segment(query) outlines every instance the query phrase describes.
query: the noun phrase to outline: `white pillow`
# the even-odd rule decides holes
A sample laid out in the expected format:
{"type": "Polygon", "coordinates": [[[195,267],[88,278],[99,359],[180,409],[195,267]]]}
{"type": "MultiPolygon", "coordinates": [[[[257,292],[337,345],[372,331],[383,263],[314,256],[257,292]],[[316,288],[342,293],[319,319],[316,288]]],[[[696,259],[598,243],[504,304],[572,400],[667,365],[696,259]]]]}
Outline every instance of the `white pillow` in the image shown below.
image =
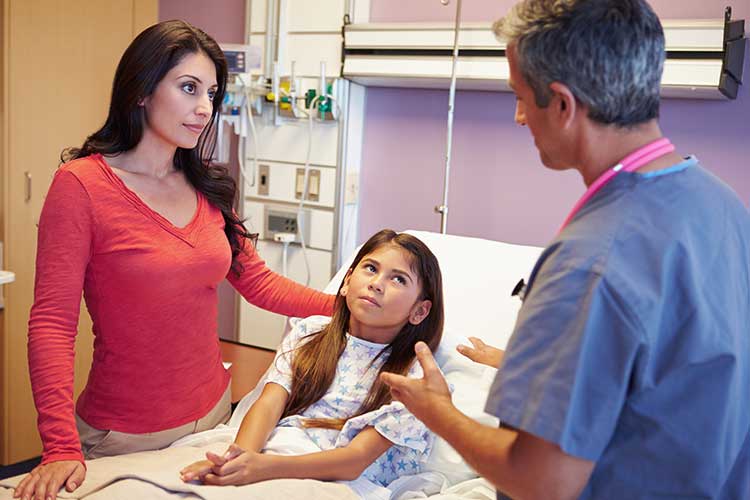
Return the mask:
{"type": "MultiPolygon", "coordinates": [[[[431,250],[439,261],[442,273],[445,308],[445,322],[442,340],[435,357],[447,380],[454,388],[453,401],[457,408],[470,417],[486,425],[497,425],[497,419],[483,411],[496,370],[473,362],[458,353],[454,348],[461,343],[469,345],[468,336],[479,337],[487,343],[504,349],[512,332],[521,303],[518,297],[512,297],[511,292],[521,278],[527,279],[542,249],[538,247],[511,244],[481,239],[410,230],[406,232],[422,240],[431,250]]],[[[447,442],[439,437],[423,470],[443,473],[452,485],[477,475],[447,442]]],[[[335,293],[353,259],[353,254],[343,265],[325,289],[326,293],[335,293]]]]}

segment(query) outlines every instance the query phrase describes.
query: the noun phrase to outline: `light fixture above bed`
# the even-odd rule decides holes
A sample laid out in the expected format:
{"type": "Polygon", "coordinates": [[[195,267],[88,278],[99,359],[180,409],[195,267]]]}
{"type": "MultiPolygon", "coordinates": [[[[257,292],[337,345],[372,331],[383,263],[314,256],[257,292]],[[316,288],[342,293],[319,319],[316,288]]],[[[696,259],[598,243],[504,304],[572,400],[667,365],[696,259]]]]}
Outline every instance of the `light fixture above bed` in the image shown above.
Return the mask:
{"type": "MultiPolygon", "coordinates": [[[[403,23],[393,24],[371,23],[367,24],[349,24],[344,27],[344,36],[342,76],[364,86],[429,88],[448,89],[451,73],[451,55],[454,37],[454,26],[448,23],[403,23]]],[[[718,99],[722,98],[735,99],[742,81],[746,39],[744,20],[731,20],[731,7],[727,7],[724,20],[663,21],[667,55],[662,82],[662,96],[669,97],[718,99]]],[[[509,91],[507,80],[509,73],[504,44],[497,41],[489,23],[464,23],[460,30],[460,57],[457,70],[457,87],[464,90],[509,91]]]]}

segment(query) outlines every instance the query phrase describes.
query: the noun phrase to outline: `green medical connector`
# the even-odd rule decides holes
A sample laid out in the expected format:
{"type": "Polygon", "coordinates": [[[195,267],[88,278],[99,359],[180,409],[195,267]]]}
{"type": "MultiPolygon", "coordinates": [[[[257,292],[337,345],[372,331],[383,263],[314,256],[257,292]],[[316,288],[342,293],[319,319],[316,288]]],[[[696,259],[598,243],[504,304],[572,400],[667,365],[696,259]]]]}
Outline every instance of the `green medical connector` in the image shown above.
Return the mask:
{"type": "Polygon", "coordinates": [[[309,110],[313,100],[314,100],[317,94],[315,89],[309,89],[305,94],[305,108],[309,110]]]}
{"type": "MultiPolygon", "coordinates": [[[[332,112],[333,101],[328,98],[324,99],[320,99],[317,103],[317,110],[321,117],[324,118],[326,113],[332,112]]],[[[306,109],[310,109],[310,107],[313,101],[317,96],[317,91],[314,89],[309,89],[305,94],[305,105],[306,109]]],[[[333,90],[331,84],[327,84],[327,94],[331,95],[333,90]]]]}

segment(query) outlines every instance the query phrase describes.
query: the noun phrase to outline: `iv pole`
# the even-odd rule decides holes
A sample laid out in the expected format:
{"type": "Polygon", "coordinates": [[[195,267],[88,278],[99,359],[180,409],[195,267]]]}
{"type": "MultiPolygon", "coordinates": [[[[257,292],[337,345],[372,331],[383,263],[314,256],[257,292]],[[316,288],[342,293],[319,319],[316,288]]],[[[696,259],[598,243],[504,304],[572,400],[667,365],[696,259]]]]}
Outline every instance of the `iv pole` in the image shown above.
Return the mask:
{"type": "MultiPolygon", "coordinates": [[[[435,212],[441,213],[441,233],[446,235],[447,231],[448,201],[449,183],[451,160],[454,113],[457,62],[459,53],[459,41],[461,10],[461,6],[462,0],[456,0],[456,10],[454,36],[454,42],[452,64],[452,70],[449,97],[449,102],[447,132],[447,138],[445,164],[445,170],[443,200],[442,205],[435,206],[435,212]]],[[[448,5],[451,0],[441,0],[442,5],[448,5]]]]}

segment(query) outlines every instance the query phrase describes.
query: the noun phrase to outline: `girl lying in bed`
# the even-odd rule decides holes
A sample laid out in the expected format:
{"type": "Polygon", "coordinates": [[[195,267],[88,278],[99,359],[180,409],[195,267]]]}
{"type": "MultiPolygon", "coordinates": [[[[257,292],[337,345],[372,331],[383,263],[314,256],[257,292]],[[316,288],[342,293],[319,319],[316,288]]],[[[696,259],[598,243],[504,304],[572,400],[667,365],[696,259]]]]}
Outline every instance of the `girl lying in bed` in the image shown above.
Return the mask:
{"type": "Polygon", "coordinates": [[[205,484],[238,485],[278,478],[305,478],[325,480],[353,480],[361,476],[385,487],[399,476],[418,473],[432,446],[433,437],[426,427],[398,402],[393,402],[388,387],[380,381],[379,374],[386,371],[421,378],[421,367],[415,362],[414,345],[423,340],[434,352],[442,336],[443,316],[442,280],[437,259],[421,241],[411,235],[382,230],[369,239],[356,256],[338,292],[332,318],[312,317],[297,323],[282,343],[260,396],[245,416],[234,442],[222,456],[207,453],[207,458],[181,470],[183,481],[199,480],[205,484]],[[305,437],[315,443],[321,451],[297,456],[284,456],[261,453],[272,434],[288,427],[303,429],[305,437]]]}

